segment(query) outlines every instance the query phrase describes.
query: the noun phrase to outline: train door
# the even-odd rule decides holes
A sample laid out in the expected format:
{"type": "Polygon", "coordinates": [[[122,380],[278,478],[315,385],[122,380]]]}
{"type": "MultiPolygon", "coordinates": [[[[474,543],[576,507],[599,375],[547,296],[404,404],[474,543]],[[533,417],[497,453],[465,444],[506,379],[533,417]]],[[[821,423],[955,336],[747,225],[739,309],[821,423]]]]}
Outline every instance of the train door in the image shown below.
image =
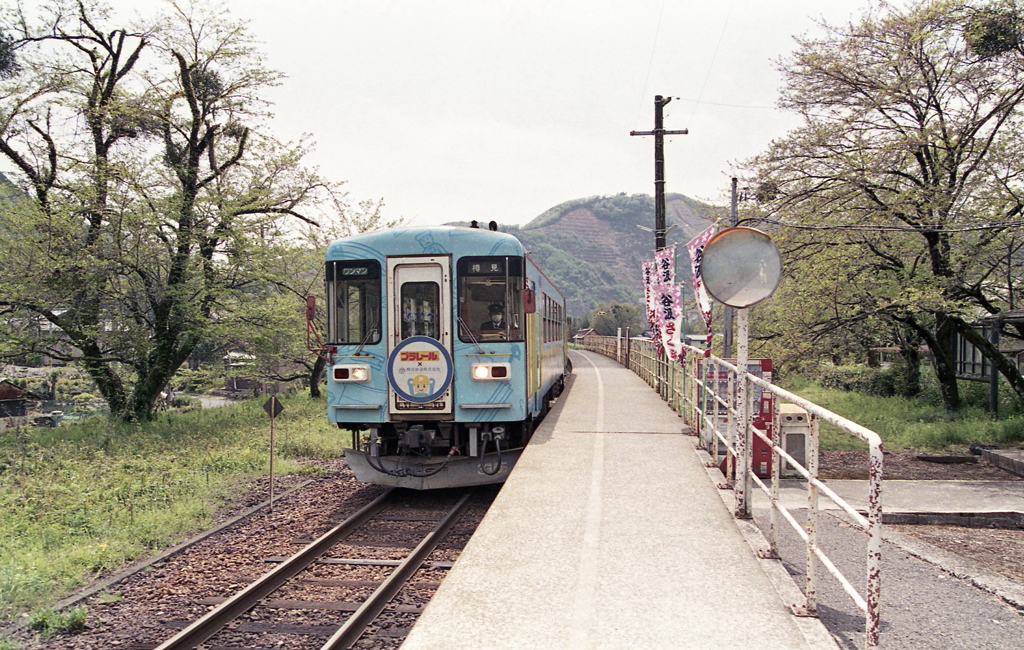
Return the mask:
{"type": "Polygon", "coordinates": [[[451,273],[449,256],[388,258],[388,290],[389,302],[388,355],[389,410],[393,419],[409,419],[432,415],[445,416],[453,413],[453,398],[452,383],[454,368],[451,356],[452,336],[451,273]]]}

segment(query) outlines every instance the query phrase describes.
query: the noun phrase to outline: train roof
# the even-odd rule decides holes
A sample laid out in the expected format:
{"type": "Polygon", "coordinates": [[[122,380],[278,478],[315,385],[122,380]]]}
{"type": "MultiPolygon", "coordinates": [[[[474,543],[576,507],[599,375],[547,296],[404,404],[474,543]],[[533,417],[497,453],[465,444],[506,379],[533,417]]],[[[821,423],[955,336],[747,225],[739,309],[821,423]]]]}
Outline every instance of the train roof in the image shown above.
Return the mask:
{"type": "Polygon", "coordinates": [[[394,255],[500,255],[523,256],[527,252],[521,242],[512,235],[480,228],[447,226],[392,229],[360,234],[335,241],[327,249],[326,260],[365,259],[380,259],[394,255]]]}

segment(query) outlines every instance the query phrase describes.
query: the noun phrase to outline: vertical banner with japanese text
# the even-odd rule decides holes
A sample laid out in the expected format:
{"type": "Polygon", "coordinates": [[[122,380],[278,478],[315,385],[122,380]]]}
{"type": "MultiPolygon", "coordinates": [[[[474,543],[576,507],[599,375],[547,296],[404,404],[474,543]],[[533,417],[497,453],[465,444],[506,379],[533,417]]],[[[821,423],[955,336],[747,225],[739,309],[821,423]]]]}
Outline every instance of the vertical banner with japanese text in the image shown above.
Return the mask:
{"type": "Polygon", "coordinates": [[[702,279],[701,266],[704,248],[708,241],[715,234],[715,227],[711,226],[687,243],[690,258],[694,291],[696,300],[707,330],[707,338],[705,356],[710,356],[710,351],[713,334],[711,315],[711,303],[702,279]]]}
{"type": "Polygon", "coordinates": [[[669,358],[674,361],[685,363],[685,350],[682,343],[682,331],[684,327],[684,314],[682,300],[682,294],[680,286],[675,284],[663,284],[654,287],[655,298],[661,343],[669,358]]]}
{"type": "Polygon", "coordinates": [[[656,284],[657,271],[655,262],[642,262],[642,271],[644,286],[645,300],[644,304],[649,328],[653,334],[652,338],[656,341],[659,348],[661,347],[661,340],[658,322],[657,313],[656,293],[654,288],[656,284]]]}
{"type": "Polygon", "coordinates": [[[655,267],[653,262],[641,262],[644,291],[644,305],[649,326],[653,330],[656,325],[656,317],[654,307],[652,292],[652,288],[654,283],[655,267]]]}
{"type": "Polygon", "coordinates": [[[674,246],[664,248],[655,252],[655,264],[656,272],[655,285],[670,285],[675,283],[675,251],[674,246]]]}
{"type": "Polygon", "coordinates": [[[685,362],[685,353],[682,342],[682,335],[685,324],[685,314],[683,307],[681,289],[675,282],[675,247],[667,247],[655,252],[655,270],[653,290],[659,339],[669,358],[674,361],[685,362]]]}

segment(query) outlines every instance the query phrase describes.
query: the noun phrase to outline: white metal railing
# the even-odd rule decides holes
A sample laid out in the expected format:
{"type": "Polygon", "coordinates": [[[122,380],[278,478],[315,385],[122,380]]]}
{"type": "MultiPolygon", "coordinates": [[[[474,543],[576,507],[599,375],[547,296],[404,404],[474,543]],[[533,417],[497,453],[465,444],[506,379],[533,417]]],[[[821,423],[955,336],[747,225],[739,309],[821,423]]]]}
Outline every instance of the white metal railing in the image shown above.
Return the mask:
{"type": "Polygon", "coordinates": [[[585,347],[625,364],[662,395],[691,427],[697,428],[701,446],[716,460],[721,447],[725,449],[725,472],[735,494],[735,517],[750,518],[751,481],[769,498],[771,505],[768,537],[770,557],[778,558],[777,529],[779,515],[783,517],[803,540],[806,550],[806,569],[805,602],[795,610],[798,615],[816,616],[818,561],[836,579],[847,594],[865,615],[865,648],[873,648],[879,643],[881,535],[882,522],[881,493],[883,470],[882,442],[877,433],[749,373],[746,369],[714,356],[703,358],[703,351],[686,345],[690,361],[682,367],[658,353],[656,344],[648,339],[636,338],[616,342],[617,337],[591,336],[584,340],[585,347]],[[866,516],[859,512],[818,479],[819,423],[821,419],[867,442],[869,446],[869,473],[866,516]],[[822,494],[847,513],[867,536],[865,597],[840,571],[818,545],[819,498],[822,494]],[[810,428],[806,443],[806,467],[787,453],[780,442],[779,400],[798,406],[808,411],[810,428]],[[807,482],[807,522],[802,526],[779,500],[780,466],[786,460],[807,482]],[[770,394],[773,405],[775,441],[753,424],[749,394],[754,386],[770,394]],[[755,436],[771,447],[772,453],[771,485],[766,485],[752,470],[752,444],[755,436]],[[726,424],[725,431],[718,430],[720,407],[725,410],[726,424]],[[719,390],[722,372],[726,373],[725,392],[719,390]],[[697,375],[698,366],[703,370],[703,377],[697,375]]]}

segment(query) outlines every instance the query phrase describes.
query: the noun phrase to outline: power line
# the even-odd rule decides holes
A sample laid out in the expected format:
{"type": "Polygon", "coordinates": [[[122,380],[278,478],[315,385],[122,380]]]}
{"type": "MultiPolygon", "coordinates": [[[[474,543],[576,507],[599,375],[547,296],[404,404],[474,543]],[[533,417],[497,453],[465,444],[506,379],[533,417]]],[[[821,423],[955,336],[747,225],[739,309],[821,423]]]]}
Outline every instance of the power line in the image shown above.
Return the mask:
{"type": "Polygon", "coordinates": [[[882,232],[911,232],[918,233],[922,232],[953,233],[1019,228],[1024,228],[1024,221],[1009,221],[973,226],[950,226],[938,224],[924,224],[917,226],[902,226],[882,224],[796,224],[766,217],[757,217],[744,221],[753,221],[772,224],[788,228],[807,230],[832,230],[882,232]]]}
{"type": "Polygon", "coordinates": [[[692,113],[689,121],[692,122],[697,109],[701,103],[702,98],[713,69],[714,64],[717,58],[718,52],[728,26],[735,0],[731,1],[723,26],[710,63],[692,113]]]}
{"type": "Polygon", "coordinates": [[[638,124],[640,114],[643,109],[644,103],[646,99],[646,93],[657,47],[657,44],[663,17],[664,8],[667,0],[663,0],[660,10],[650,58],[644,86],[643,90],[641,94],[641,99],[636,116],[634,120],[634,124],[638,124]]]}
{"type": "Polygon", "coordinates": [[[747,109],[759,109],[778,110],[778,106],[756,105],[743,105],[724,103],[704,101],[678,97],[674,98],[680,101],[689,102],[697,104],[714,106],[747,109]]]}

